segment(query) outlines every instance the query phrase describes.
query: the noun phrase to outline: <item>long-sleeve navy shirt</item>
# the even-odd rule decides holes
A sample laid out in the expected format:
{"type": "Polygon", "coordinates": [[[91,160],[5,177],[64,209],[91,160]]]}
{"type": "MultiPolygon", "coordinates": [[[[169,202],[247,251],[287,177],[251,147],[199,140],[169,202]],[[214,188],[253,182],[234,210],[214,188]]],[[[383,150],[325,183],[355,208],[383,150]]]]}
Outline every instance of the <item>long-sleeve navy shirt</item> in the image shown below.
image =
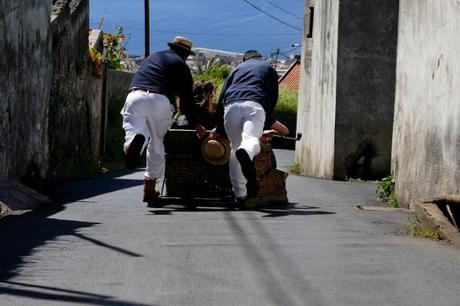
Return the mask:
{"type": "Polygon", "coordinates": [[[259,59],[251,59],[242,63],[233,70],[225,81],[217,106],[217,123],[216,132],[220,134],[225,134],[223,119],[224,109],[225,105],[235,102],[253,101],[261,104],[266,112],[265,124],[265,128],[269,128],[275,121],[274,112],[278,99],[278,75],[275,69],[263,60],[259,59]]]}
{"type": "Polygon", "coordinates": [[[175,96],[179,96],[181,111],[187,118],[192,126],[199,120],[197,107],[194,102],[193,93],[193,79],[189,68],[183,59],[173,50],[166,50],[154,53],[147,57],[141,64],[130,85],[130,89],[136,88],[149,89],[167,96],[171,103],[175,106],[175,96]]]}

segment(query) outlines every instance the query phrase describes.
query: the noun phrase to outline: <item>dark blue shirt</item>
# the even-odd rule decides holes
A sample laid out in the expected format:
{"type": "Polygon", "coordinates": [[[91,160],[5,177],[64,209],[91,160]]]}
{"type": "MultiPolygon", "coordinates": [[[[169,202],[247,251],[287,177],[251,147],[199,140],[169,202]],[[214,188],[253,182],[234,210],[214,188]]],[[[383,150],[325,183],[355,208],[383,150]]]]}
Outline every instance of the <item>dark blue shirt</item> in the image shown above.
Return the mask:
{"type": "Polygon", "coordinates": [[[149,89],[153,91],[167,96],[171,103],[175,106],[175,96],[179,97],[181,112],[188,118],[189,122],[194,124],[196,122],[198,113],[193,98],[193,79],[189,68],[183,59],[173,50],[166,50],[150,54],[141,64],[130,85],[130,89],[136,88],[149,89]]]}
{"type": "Polygon", "coordinates": [[[268,128],[275,122],[274,113],[278,98],[278,75],[276,71],[271,65],[260,59],[251,59],[242,63],[234,69],[225,81],[217,106],[217,127],[216,131],[220,134],[225,134],[223,123],[223,115],[225,105],[235,102],[253,101],[261,104],[266,112],[265,128],[268,128]]]}

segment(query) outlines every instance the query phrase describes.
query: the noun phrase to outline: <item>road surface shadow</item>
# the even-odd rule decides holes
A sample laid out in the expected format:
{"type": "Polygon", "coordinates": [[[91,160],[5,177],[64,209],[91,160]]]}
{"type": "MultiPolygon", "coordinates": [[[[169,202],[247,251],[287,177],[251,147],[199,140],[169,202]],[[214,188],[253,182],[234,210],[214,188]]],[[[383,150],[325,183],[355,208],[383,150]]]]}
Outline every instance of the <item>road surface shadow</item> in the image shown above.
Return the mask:
{"type": "Polygon", "coordinates": [[[48,286],[43,286],[19,282],[0,281],[0,295],[9,295],[33,299],[54,301],[59,301],[69,303],[75,303],[93,305],[119,305],[142,306],[152,305],[150,304],[144,304],[131,302],[122,300],[118,300],[113,297],[109,296],[96,294],[48,286]]]}
{"type": "Polygon", "coordinates": [[[15,215],[9,216],[0,222],[0,248],[2,251],[0,254],[0,281],[4,281],[18,274],[18,270],[22,267],[26,258],[33,253],[33,250],[58,237],[68,235],[75,235],[78,229],[89,227],[96,225],[98,223],[52,219],[48,217],[63,209],[62,207],[56,204],[52,205],[26,213],[22,215],[15,215]]]}
{"type": "Polygon", "coordinates": [[[261,217],[280,217],[292,215],[307,216],[318,215],[337,214],[333,212],[321,210],[315,210],[320,207],[304,206],[297,206],[297,203],[286,203],[267,206],[269,207],[253,208],[249,208],[242,210],[231,208],[231,201],[223,200],[225,201],[213,200],[210,201],[202,200],[167,199],[167,201],[160,202],[163,206],[151,209],[148,215],[171,215],[177,212],[190,212],[194,211],[205,212],[228,211],[255,211],[267,214],[261,217]]]}
{"type": "Polygon", "coordinates": [[[61,301],[65,303],[76,303],[94,305],[129,305],[138,306],[148,305],[119,300],[109,296],[83,292],[60,288],[10,281],[10,279],[20,275],[22,270],[26,270],[30,263],[28,258],[34,254],[34,250],[45,246],[48,241],[56,241],[59,236],[74,236],[91,242],[97,245],[131,256],[139,257],[141,255],[101,242],[78,233],[79,229],[91,227],[99,223],[52,219],[51,216],[64,209],[62,205],[54,203],[49,205],[21,215],[12,215],[5,218],[0,222],[0,270],[0,295],[6,295],[52,301],[61,301]]]}
{"type": "Polygon", "coordinates": [[[101,194],[110,193],[115,191],[134,187],[143,185],[143,179],[126,179],[118,178],[133,173],[133,171],[121,170],[112,172],[98,175],[94,178],[82,180],[73,180],[65,181],[55,184],[53,188],[47,193],[48,197],[57,203],[64,204],[78,201],[84,199],[90,198],[101,194]]]}

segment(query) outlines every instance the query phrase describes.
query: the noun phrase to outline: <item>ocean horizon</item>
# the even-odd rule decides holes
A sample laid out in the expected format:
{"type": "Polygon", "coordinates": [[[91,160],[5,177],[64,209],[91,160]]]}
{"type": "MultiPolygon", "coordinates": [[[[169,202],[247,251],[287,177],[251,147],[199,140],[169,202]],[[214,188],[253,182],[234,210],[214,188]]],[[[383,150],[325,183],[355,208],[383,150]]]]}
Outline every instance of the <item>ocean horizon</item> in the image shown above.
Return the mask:
{"type": "MultiPolygon", "coordinates": [[[[192,40],[194,47],[214,49],[236,52],[243,52],[249,49],[257,49],[267,57],[280,49],[280,56],[286,56],[293,53],[299,55],[302,36],[304,5],[304,0],[288,0],[284,1],[270,0],[223,0],[219,1],[211,0],[190,1],[182,0],[158,0],[150,2],[150,52],[158,51],[167,48],[167,42],[171,41],[177,35],[185,36],[192,40]]],[[[144,0],[90,0],[90,28],[97,28],[103,16],[102,29],[106,32],[116,32],[117,27],[122,27],[126,38],[123,44],[130,55],[144,55],[144,0]]]]}

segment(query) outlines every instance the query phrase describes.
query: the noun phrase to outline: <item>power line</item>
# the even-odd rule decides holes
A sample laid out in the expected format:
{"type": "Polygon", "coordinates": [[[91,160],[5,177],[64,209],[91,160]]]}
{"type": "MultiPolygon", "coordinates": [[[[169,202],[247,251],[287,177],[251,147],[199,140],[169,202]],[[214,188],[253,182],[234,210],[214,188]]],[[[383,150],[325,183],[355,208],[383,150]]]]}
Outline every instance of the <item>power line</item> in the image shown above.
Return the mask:
{"type": "Polygon", "coordinates": [[[303,30],[282,20],[274,16],[260,8],[247,0],[242,0],[257,10],[268,16],[277,21],[287,26],[297,30],[300,31],[302,31],[303,30]]]}
{"type": "Polygon", "coordinates": [[[268,3],[282,11],[291,16],[300,20],[303,20],[303,18],[296,15],[288,11],[281,7],[269,0],[263,0],[267,2],[268,2],[268,3]]]}
{"type": "Polygon", "coordinates": [[[170,33],[175,34],[180,33],[186,35],[197,35],[218,36],[222,36],[243,37],[247,37],[264,36],[268,37],[279,36],[287,36],[300,35],[297,33],[267,33],[256,34],[258,33],[249,34],[227,33],[220,33],[198,32],[194,32],[172,31],[167,31],[157,30],[154,32],[163,33],[170,33]]]}
{"type": "MultiPolygon", "coordinates": [[[[255,33],[249,34],[233,33],[229,33],[195,32],[186,32],[182,31],[160,30],[155,30],[152,32],[163,33],[179,34],[188,35],[200,35],[219,36],[223,36],[244,37],[265,36],[269,37],[278,36],[287,36],[300,35],[297,33],[261,33],[259,34],[255,33]]],[[[135,32],[140,31],[144,31],[144,28],[140,27],[121,26],[124,28],[122,29],[130,30],[135,32]]],[[[113,24],[112,23],[112,27],[115,28],[118,26],[113,24]]],[[[94,22],[92,22],[92,24],[97,24],[94,22]]]]}

